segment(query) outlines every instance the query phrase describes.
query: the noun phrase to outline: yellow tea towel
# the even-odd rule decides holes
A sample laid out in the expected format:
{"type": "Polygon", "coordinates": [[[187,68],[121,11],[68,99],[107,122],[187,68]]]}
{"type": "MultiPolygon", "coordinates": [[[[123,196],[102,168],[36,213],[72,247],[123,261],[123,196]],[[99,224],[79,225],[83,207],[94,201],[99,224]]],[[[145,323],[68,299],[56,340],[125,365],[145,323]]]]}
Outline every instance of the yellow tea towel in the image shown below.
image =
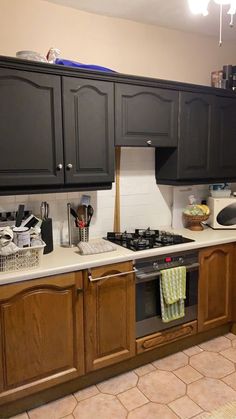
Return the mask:
{"type": "Polygon", "coordinates": [[[186,269],[185,265],[180,267],[172,268],[161,271],[160,288],[161,311],[162,317],[162,322],[168,322],[184,317],[184,300],[186,297],[186,269]]]}

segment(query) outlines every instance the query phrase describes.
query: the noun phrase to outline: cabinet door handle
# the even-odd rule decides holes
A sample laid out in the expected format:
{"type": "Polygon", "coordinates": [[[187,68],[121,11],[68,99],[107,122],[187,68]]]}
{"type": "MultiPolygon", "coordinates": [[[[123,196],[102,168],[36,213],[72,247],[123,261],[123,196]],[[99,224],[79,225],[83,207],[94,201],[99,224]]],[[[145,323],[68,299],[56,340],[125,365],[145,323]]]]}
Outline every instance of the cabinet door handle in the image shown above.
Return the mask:
{"type": "Polygon", "coordinates": [[[146,140],[146,144],[149,146],[153,145],[152,144],[152,140],[146,140]]]}
{"type": "Polygon", "coordinates": [[[57,166],[57,170],[60,171],[63,169],[63,166],[60,162],[57,166]]]}
{"type": "Polygon", "coordinates": [[[71,170],[73,167],[74,166],[70,163],[68,164],[67,164],[66,168],[67,170],[71,170]]]}
{"type": "Polygon", "coordinates": [[[132,273],[136,273],[137,271],[136,267],[135,269],[134,267],[133,270],[125,272],[121,272],[116,274],[109,275],[101,277],[93,278],[91,274],[88,275],[88,277],[91,282],[95,282],[101,280],[112,278],[114,278],[120,276],[127,275],[132,273]]]}
{"type": "Polygon", "coordinates": [[[83,294],[83,288],[77,288],[76,291],[77,295],[81,294],[82,292],[83,294]]]}

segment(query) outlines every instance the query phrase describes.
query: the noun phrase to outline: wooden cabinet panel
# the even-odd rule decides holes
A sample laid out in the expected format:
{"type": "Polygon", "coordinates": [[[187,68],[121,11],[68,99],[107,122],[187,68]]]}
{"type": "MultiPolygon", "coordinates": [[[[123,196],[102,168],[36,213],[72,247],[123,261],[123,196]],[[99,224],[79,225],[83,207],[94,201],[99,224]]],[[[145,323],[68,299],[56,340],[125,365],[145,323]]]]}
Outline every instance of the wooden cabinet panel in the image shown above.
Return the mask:
{"type": "Polygon", "coordinates": [[[65,152],[65,164],[66,170],[65,175],[67,184],[74,184],[105,183],[113,181],[114,175],[114,102],[113,83],[75,78],[63,77],[63,105],[65,152]],[[69,164],[73,165],[69,170],[68,166],[69,164]]]}
{"type": "Polygon", "coordinates": [[[186,323],[180,326],[174,327],[166,331],[160,332],[147,336],[140,338],[136,340],[136,349],[138,354],[145,352],[178,340],[193,335],[197,333],[197,321],[192,321],[194,322],[186,323]]]}
{"type": "Polygon", "coordinates": [[[166,147],[177,146],[178,92],[166,89],[154,88],[143,86],[137,86],[125,84],[115,84],[115,103],[116,125],[115,141],[116,145],[137,146],[146,146],[150,145],[155,146],[166,147]]]}
{"type": "Polygon", "coordinates": [[[179,159],[178,166],[179,166],[178,175],[181,178],[208,178],[212,176],[213,151],[212,147],[213,131],[213,122],[214,96],[194,93],[180,92],[180,137],[178,155],[179,159]]]}
{"type": "Polygon", "coordinates": [[[64,180],[64,172],[56,169],[59,163],[63,164],[63,158],[61,100],[61,90],[60,77],[58,76],[37,73],[17,70],[0,68],[0,186],[11,186],[56,185],[63,184],[64,180]]]}
{"type": "MultiPolygon", "coordinates": [[[[135,310],[134,306],[135,284],[134,273],[124,275],[116,276],[94,282],[91,282],[88,277],[86,278],[85,293],[85,334],[86,356],[86,371],[91,371],[119,362],[135,355],[135,310]]],[[[91,274],[93,278],[119,274],[123,272],[127,272],[132,271],[133,266],[130,261],[125,263],[115,264],[99,268],[92,269],[91,274]]]]}
{"type": "Polygon", "coordinates": [[[217,99],[216,116],[215,120],[216,126],[216,130],[215,147],[217,152],[215,155],[215,171],[216,175],[223,173],[225,177],[235,177],[236,173],[236,139],[235,141],[236,135],[236,100],[233,98],[223,98],[219,97],[217,99]]]}
{"type": "Polygon", "coordinates": [[[219,326],[232,320],[232,300],[233,270],[234,244],[226,244],[224,245],[216,246],[201,250],[199,256],[200,260],[199,279],[199,290],[198,313],[198,325],[199,331],[206,330],[214,327],[219,326]]]}
{"type": "Polygon", "coordinates": [[[83,298],[82,294],[77,295],[77,289],[82,289],[82,273],[63,275],[11,285],[1,286],[0,317],[2,330],[1,337],[1,346],[3,353],[3,387],[4,391],[17,387],[23,386],[26,388],[31,386],[31,390],[36,385],[43,389],[55,383],[56,384],[74,378],[84,373],[83,352],[83,298]]]}

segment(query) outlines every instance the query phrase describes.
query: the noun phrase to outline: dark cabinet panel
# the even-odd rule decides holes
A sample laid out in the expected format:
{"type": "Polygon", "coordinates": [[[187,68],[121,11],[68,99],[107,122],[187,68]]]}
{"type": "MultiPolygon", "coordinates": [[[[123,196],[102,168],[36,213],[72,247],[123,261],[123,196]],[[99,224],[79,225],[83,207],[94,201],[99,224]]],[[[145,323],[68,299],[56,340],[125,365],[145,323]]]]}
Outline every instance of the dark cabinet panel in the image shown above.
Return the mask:
{"type": "Polygon", "coordinates": [[[178,177],[183,178],[207,178],[212,176],[212,149],[211,145],[213,137],[213,120],[214,96],[208,95],[184,92],[180,94],[180,135],[178,153],[178,177]]]}
{"type": "Polygon", "coordinates": [[[225,177],[236,177],[236,100],[233,98],[222,98],[217,98],[216,115],[215,119],[216,125],[216,132],[215,147],[216,151],[215,164],[215,169],[216,175],[220,176],[223,173],[225,177]]]}
{"type": "Polygon", "coordinates": [[[153,146],[168,147],[177,145],[178,103],[178,92],[164,89],[140,86],[136,86],[125,84],[116,84],[115,93],[116,132],[115,133],[115,139],[116,145],[131,146],[153,146]]]}
{"type": "Polygon", "coordinates": [[[112,182],[114,175],[114,104],[113,83],[75,78],[63,77],[63,106],[64,128],[65,156],[65,180],[67,184],[84,183],[82,184],[112,182]]]}
{"type": "Polygon", "coordinates": [[[63,163],[62,128],[61,125],[61,96],[60,77],[58,76],[0,68],[0,186],[17,186],[22,187],[32,185],[58,185],[63,183],[64,179],[63,171],[57,170],[57,166],[63,163]]]}

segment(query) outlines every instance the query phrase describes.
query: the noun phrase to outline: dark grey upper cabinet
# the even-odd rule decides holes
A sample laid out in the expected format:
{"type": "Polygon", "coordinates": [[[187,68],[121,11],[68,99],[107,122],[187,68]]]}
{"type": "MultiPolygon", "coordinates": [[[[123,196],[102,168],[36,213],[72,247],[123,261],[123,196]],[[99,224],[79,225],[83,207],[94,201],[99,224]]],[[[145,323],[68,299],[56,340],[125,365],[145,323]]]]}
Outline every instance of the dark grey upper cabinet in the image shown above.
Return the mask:
{"type": "Polygon", "coordinates": [[[148,146],[171,147],[177,145],[178,115],[178,92],[165,89],[123,84],[116,84],[115,91],[115,113],[116,117],[115,124],[115,143],[119,146],[148,146]]]}
{"type": "Polygon", "coordinates": [[[233,98],[226,98],[218,97],[216,103],[216,127],[215,150],[216,150],[215,157],[215,170],[216,176],[220,176],[223,172],[225,177],[236,177],[236,100],[233,98]]]}
{"type": "Polygon", "coordinates": [[[214,96],[212,95],[198,94],[194,93],[180,92],[180,134],[178,152],[178,177],[190,179],[195,178],[210,178],[213,174],[212,146],[214,125],[213,126],[214,96]]]}
{"type": "Polygon", "coordinates": [[[63,109],[65,158],[65,182],[68,184],[78,184],[105,183],[113,181],[114,175],[114,89],[113,83],[68,77],[63,77],[63,109]]]}
{"type": "Polygon", "coordinates": [[[0,187],[9,187],[13,186],[20,187],[40,185],[61,185],[64,181],[63,171],[58,169],[58,165],[63,164],[63,156],[61,110],[61,89],[59,76],[50,75],[10,69],[0,68],[0,187]]]}

